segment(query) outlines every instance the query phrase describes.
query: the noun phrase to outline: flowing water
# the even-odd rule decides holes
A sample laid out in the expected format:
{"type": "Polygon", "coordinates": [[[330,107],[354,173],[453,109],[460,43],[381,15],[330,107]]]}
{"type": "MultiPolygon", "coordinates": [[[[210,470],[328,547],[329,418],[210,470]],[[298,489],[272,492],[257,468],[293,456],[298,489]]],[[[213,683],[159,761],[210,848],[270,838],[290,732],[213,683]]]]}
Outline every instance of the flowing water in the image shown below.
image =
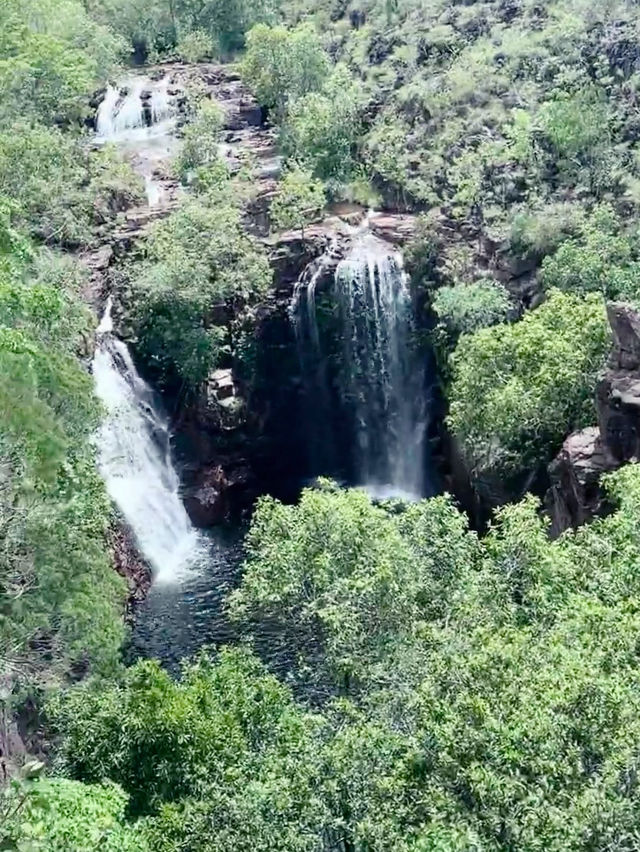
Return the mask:
{"type": "Polygon", "coordinates": [[[160,206],[163,200],[163,190],[161,182],[156,178],[156,174],[170,159],[176,148],[177,142],[175,134],[176,118],[173,101],[169,93],[170,74],[161,79],[153,81],[144,76],[133,77],[117,86],[108,86],[96,116],[96,135],[95,140],[97,144],[116,144],[131,161],[136,171],[144,181],[148,205],[152,208],[160,206]]]}
{"type": "MultiPolygon", "coordinates": [[[[415,500],[430,491],[425,474],[425,444],[428,411],[425,402],[425,369],[414,344],[414,317],[412,301],[401,255],[369,232],[366,220],[364,226],[356,233],[350,254],[337,265],[331,294],[339,315],[339,332],[343,347],[339,380],[341,403],[348,409],[354,426],[351,452],[356,483],[380,498],[396,496],[415,500]]],[[[314,426],[309,428],[312,442],[331,446],[330,428],[332,395],[327,379],[326,359],[317,318],[316,302],[318,281],[327,265],[326,257],[308,267],[296,288],[291,310],[306,389],[307,413],[314,426]]],[[[317,464],[316,473],[331,473],[326,452],[317,464]]]]}
{"type": "Polygon", "coordinates": [[[158,582],[172,582],[196,563],[199,550],[198,535],[190,523],[180,496],[180,481],[171,459],[171,438],[167,422],[150,387],[138,374],[126,346],[113,335],[109,302],[98,331],[97,346],[93,363],[93,373],[96,392],[107,413],[97,437],[99,467],[110,495],[134,534],[141,552],[149,563],[158,582]]]}
{"type": "MultiPolygon", "coordinates": [[[[193,529],[180,496],[180,477],[172,460],[170,427],[156,396],[137,371],[126,345],[113,334],[110,299],[99,327],[93,369],[96,391],[105,408],[105,419],[96,437],[100,470],[109,493],[135,537],[141,553],[152,569],[154,582],[146,599],[137,609],[131,644],[131,656],[156,657],[175,671],[181,658],[195,653],[204,644],[219,645],[244,638],[225,615],[224,599],[240,580],[243,555],[242,530],[203,534],[193,529]]],[[[352,254],[337,263],[337,238],[324,256],[308,268],[295,289],[291,310],[302,370],[315,390],[314,406],[307,412],[319,473],[335,464],[330,433],[332,397],[317,310],[317,286],[334,269],[333,305],[339,314],[344,345],[341,389],[357,423],[354,453],[359,482],[379,494],[423,494],[424,411],[421,406],[423,374],[412,353],[413,319],[410,296],[400,257],[364,229],[355,233],[352,254]]],[[[176,145],[175,120],[169,77],[157,82],[141,76],[118,86],[108,87],[96,117],[96,144],[115,143],[146,182],[149,207],[162,203],[162,185],[156,178],[157,170],[170,161],[176,145]]],[[[294,668],[287,632],[277,625],[255,625],[255,646],[265,661],[283,678],[294,668]]]]}
{"type": "MultiPolygon", "coordinates": [[[[99,467],[109,494],[134,535],[141,554],[151,567],[154,581],[147,597],[137,610],[131,645],[131,657],[156,657],[175,672],[181,659],[194,653],[205,644],[217,645],[239,640],[238,630],[226,617],[223,604],[226,595],[239,581],[243,555],[241,530],[233,530],[206,535],[195,530],[186,514],[180,493],[180,478],[172,460],[170,429],[156,395],[138,373],[125,344],[113,335],[110,299],[97,332],[97,346],[92,365],[96,393],[105,408],[105,417],[96,437],[99,467]]],[[[283,671],[288,669],[274,633],[274,641],[256,640],[265,658],[283,671]]]]}

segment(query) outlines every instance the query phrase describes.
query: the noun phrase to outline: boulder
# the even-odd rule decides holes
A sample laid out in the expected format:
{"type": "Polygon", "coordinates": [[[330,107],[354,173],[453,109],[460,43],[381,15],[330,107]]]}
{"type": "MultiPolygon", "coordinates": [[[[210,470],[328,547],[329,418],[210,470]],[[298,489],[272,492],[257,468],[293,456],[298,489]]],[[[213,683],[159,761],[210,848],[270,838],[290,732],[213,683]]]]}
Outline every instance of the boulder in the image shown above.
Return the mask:
{"type": "Polygon", "coordinates": [[[417,216],[406,214],[379,214],[371,216],[369,223],[372,233],[379,238],[393,245],[404,245],[413,237],[416,231],[417,216]]]}
{"type": "Polygon", "coordinates": [[[246,465],[241,464],[228,471],[220,464],[213,464],[198,471],[195,482],[188,490],[185,496],[185,506],[193,524],[200,528],[206,528],[222,524],[243,510],[252,495],[251,485],[254,477],[250,468],[246,465]]]}
{"type": "Polygon", "coordinates": [[[561,451],[549,467],[549,473],[552,484],[547,494],[546,503],[552,522],[552,534],[554,538],[568,528],[575,528],[602,512],[604,505],[603,491],[600,487],[600,479],[603,474],[615,469],[616,465],[611,460],[600,438],[600,430],[596,427],[590,427],[567,437],[561,451]]]}
{"type": "Polygon", "coordinates": [[[334,222],[328,221],[324,223],[310,225],[303,230],[289,231],[272,237],[265,241],[269,255],[270,263],[274,271],[275,290],[290,292],[306,268],[317,258],[325,254],[331,248],[331,254],[336,263],[344,254],[348,241],[348,235],[336,233],[336,228],[334,222]]]}
{"type": "Polygon", "coordinates": [[[621,370],[636,371],[640,369],[640,314],[634,307],[627,303],[617,302],[612,302],[607,305],[607,313],[613,336],[614,347],[610,362],[610,367],[621,370]]]}

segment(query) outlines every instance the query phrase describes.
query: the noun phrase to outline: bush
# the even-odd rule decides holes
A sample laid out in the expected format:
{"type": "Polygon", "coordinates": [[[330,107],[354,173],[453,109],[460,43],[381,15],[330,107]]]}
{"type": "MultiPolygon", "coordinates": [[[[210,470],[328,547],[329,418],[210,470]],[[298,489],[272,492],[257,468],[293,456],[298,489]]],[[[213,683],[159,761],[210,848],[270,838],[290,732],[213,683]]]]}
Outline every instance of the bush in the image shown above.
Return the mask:
{"type": "Polygon", "coordinates": [[[595,420],[594,395],[596,378],[608,353],[610,340],[603,302],[599,296],[579,297],[554,291],[541,307],[525,314],[522,321],[513,325],[498,325],[461,338],[452,357],[453,378],[449,392],[450,404],[449,424],[462,446],[472,468],[478,476],[486,470],[511,474],[546,463],[568,433],[587,425],[595,420]]]}
{"type": "Polygon", "coordinates": [[[140,662],[126,671],[121,683],[84,685],[52,700],[48,710],[57,730],[66,737],[58,758],[59,766],[76,778],[92,783],[107,776],[117,780],[131,797],[130,812],[136,814],[155,812],[161,805],[218,788],[227,795],[240,792],[245,785],[269,777],[270,768],[277,772],[281,756],[290,758],[305,751],[305,740],[313,721],[295,707],[290,692],[262,667],[258,660],[243,649],[224,649],[215,663],[205,652],[194,662],[184,666],[181,680],[176,681],[153,661],[140,662]]]}
{"type": "Polygon", "coordinates": [[[286,105],[307,94],[321,89],[329,73],[329,59],[322,47],[315,30],[310,25],[301,25],[290,31],[282,27],[271,28],[265,25],[257,25],[248,33],[246,54],[242,64],[243,77],[261,104],[275,110],[279,118],[283,118],[286,105]]]}
{"type": "Polygon", "coordinates": [[[221,107],[213,101],[204,100],[200,104],[192,120],[185,128],[182,144],[176,163],[177,170],[183,180],[187,181],[195,175],[199,169],[205,170],[210,167],[218,164],[221,160],[220,151],[221,133],[224,122],[224,117],[221,107]]]}
{"type": "Polygon", "coordinates": [[[354,154],[360,131],[359,110],[359,99],[357,89],[345,67],[336,71],[321,92],[309,94],[296,100],[289,106],[283,132],[283,148],[287,157],[308,167],[316,176],[325,180],[347,180],[355,167],[354,154]]]}
{"type": "Polygon", "coordinates": [[[176,49],[177,55],[186,62],[195,63],[215,58],[218,53],[211,37],[208,33],[201,30],[195,30],[183,34],[179,40],[176,49]]]}
{"type": "Polygon", "coordinates": [[[541,259],[557,250],[561,244],[579,231],[583,224],[585,216],[584,208],[578,205],[562,202],[548,205],[539,211],[517,213],[511,223],[509,239],[511,249],[520,256],[541,259]]]}
{"type": "Polygon", "coordinates": [[[304,237],[304,228],[307,223],[319,218],[326,203],[326,199],[323,185],[310,172],[296,168],[285,173],[279,185],[270,209],[270,217],[272,226],[277,230],[294,229],[301,229],[304,237]]]}
{"type": "Polygon", "coordinates": [[[459,284],[438,289],[433,299],[433,308],[440,321],[452,337],[472,333],[480,329],[505,321],[511,307],[509,296],[504,287],[496,282],[482,280],[472,284],[459,284]]]}
{"type": "Polygon", "coordinates": [[[245,233],[239,209],[230,201],[234,187],[221,185],[212,197],[205,195],[186,200],[178,210],[156,226],[149,239],[147,261],[140,266],[133,284],[132,317],[136,331],[138,352],[162,386],[189,394],[195,391],[219,361],[225,344],[229,353],[229,330],[223,316],[237,318],[249,306],[264,296],[271,279],[271,271],[263,249],[256,240],[245,233]]]}
{"type": "Polygon", "coordinates": [[[577,236],[562,243],[553,256],[545,258],[542,268],[541,279],[546,289],[555,288],[579,294],[599,292],[609,298],[636,301],[640,298],[640,273],[639,246],[637,236],[624,234],[620,221],[610,206],[601,204],[583,223],[577,236]]]}
{"type": "Polygon", "coordinates": [[[81,187],[86,177],[84,153],[74,139],[64,135],[59,129],[50,129],[43,126],[19,123],[0,133],[0,194],[16,201],[18,223],[40,238],[51,243],[78,245],[90,241],[90,204],[81,187]]]}
{"type": "Polygon", "coordinates": [[[18,785],[7,801],[7,809],[14,814],[7,824],[0,825],[0,840],[6,849],[15,850],[28,849],[32,852],[144,852],[149,848],[140,832],[126,825],[124,817],[128,798],[119,787],[111,784],[87,785],[64,779],[44,779],[26,786],[18,785]]]}

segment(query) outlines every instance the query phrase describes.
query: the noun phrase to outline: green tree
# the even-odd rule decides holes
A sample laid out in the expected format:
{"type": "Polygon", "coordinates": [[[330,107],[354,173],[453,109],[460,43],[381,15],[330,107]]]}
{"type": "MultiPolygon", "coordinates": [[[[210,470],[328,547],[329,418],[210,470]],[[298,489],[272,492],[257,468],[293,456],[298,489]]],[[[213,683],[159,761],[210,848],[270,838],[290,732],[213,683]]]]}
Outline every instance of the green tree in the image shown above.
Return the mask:
{"type": "Polygon", "coordinates": [[[272,202],[270,210],[270,216],[272,227],[278,230],[295,229],[300,229],[304,239],[304,229],[306,224],[319,218],[326,203],[326,197],[322,182],[314,177],[309,171],[297,167],[285,173],[279,184],[277,192],[272,202]]]}
{"type": "Polygon", "coordinates": [[[230,325],[225,316],[237,317],[264,296],[270,283],[271,273],[264,251],[257,241],[244,231],[239,209],[231,199],[234,189],[228,181],[223,181],[212,196],[203,195],[185,200],[180,208],[156,226],[148,241],[146,262],[135,269],[133,309],[130,313],[136,329],[138,351],[163,386],[188,393],[194,392],[219,361],[224,346],[228,354],[232,345],[230,325]],[[216,310],[221,319],[214,320],[216,310]]]}
{"type": "Polygon", "coordinates": [[[574,293],[600,292],[608,298],[636,301],[640,298],[640,266],[637,237],[634,233],[625,234],[619,219],[610,205],[600,205],[582,223],[577,235],[564,241],[552,256],[545,258],[542,267],[542,283],[547,288],[555,288],[574,293]]]}
{"type": "Polygon", "coordinates": [[[349,178],[355,166],[354,153],[360,131],[360,107],[357,87],[346,68],[342,67],[335,71],[321,92],[313,92],[293,101],[288,108],[283,134],[283,147],[286,155],[295,161],[307,165],[314,174],[322,179],[344,180],[349,178]]]}
{"type": "Polygon", "coordinates": [[[449,392],[450,404],[449,423],[477,476],[491,470],[514,473],[546,462],[568,433],[593,421],[595,381],[609,350],[609,331],[601,298],[593,295],[585,299],[554,291],[541,307],[526,314],[521,322],[511,325],[497,325],[461,338],[452,357],[453,378],[449,392]]]}
{"type": "Polygon", "coordinates": [[[506,320],[511,306],[508,293],[503,286],[496,282],[488,280],[480,280],[472,284],[457,284],[450,287],[446,286],[437,290],[433,299],[433,308],[440,321],[454,340],[461,334],[468,334],[506,320]]]}
{"type": "Polygon", "coordinates": [[[5,849],[17,852],[27,849],[37,852],[129,852],[145,852],[148,847],[141,832],[128,826],[124,820],[127,796],[113,784],[87,785],[64,779],[43,779],[29,784],[17,784],[5,794],[6,808],[10,815],[9,821],[0,825],[0,841],[5,849]]]}
{"type": "Polygon", "coordinates": [[[275,110],[277,116],[282,120],[287,104],[311,92],[321,90],[329,71],[329,60],[313,27],[303,24],[292,30],[281,27],[271,27],[264,25],[257,25],[248,33],[246,54],[242,64],[243,77],[261,104],[275,110]]]}
{"type": "MultiPolygon", "coordinates": [[[[309,797],[309,788],[304,792],[305,772],[301,759],[309,755],[317,720],[297,708],[288,689],[281,685],[247,649],[223,649],[215,663],[205,652],[192,664],[185,664],[181,679],[176,682],[154,662],[141,662],[126,671],[121,682],[87,684],[55,697],[49,707],[56,729],[66,736],[58,758],[59,766],[74,777],[92,783],[107,776],[119,782],[131,797],[130,811],[134,814],[155,812],[165,803],[176,803],[187,798],[211,798],[210,812],[213,823],[225,820],[223,801],[216,802],[216,790],[228,802],[242,798],[245,785],[268,799],[278,793],[278,783],[270,794],[267,785],[281,773],[290,781],[294,766],[301,771],[300,790],[309,797]]],[[[165,811],[167,830],[179,815],[179,811],[165,811]]],[[[293,791],[288,805],[294,812],[297,804],[293,791]]],[[[286,784],[279,789],[286,798],[286,784]]],[[[206,817],[206,803],[201,810],[206,817]]],[[[235,827],[241,835],[242,825],[235,827]]]]}
{"type": "Polygon", "coordinates": [[[397,515],[373,504],[365,492],[334,489],[304,490],[298,506],[286,506],[268,497],[259,502],[248,539],[248,557],[242,584],[229,600],[234,617],[275,622],[301,635],[300,646],[308,649],[313,659],[325,659],[329,675],[345,690],[357,689],[371,674],[371,668],[403,638],[410,636],[420,621],[437,615],[448,591],[473,559],[475,539],[467,533],[464,518],[455,510],[448,499],[440,498],[407,508],[397,515]],[[320,654],[317,647],[318,638],[325,643],[320,654]]]}
{"type": "Polygon", "coordinates": [[[109,29],[98,25],[90,19],[81,3],[74,0],[3,0],[3,25],[0,37],[0,115],[5,121],[16,118],[26,119],[31,118],[45,123],[74,121],[87,115],[89,96],[113,71],[123,52],[123,44],[109,29]]]}
{"type": "Polygon", "coordinates": [[[204,170],[219,163],[221,159],[220,152],[221,133],[224,121],[224,116],[220,107],[214,102],[205,99],[200,105],[192,121],[186,126],[180,152],[178,156],[176,167],[183,180],[196,176],[199,170],[204,170]]]}

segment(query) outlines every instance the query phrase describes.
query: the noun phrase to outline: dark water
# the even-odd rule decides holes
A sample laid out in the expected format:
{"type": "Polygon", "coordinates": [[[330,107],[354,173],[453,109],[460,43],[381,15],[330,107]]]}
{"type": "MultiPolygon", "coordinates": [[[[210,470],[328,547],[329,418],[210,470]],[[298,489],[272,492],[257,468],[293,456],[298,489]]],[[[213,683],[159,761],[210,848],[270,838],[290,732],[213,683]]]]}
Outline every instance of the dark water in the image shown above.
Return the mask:
{"type": "Polygon", "coordinates": [[[129,653],[132,660],[141,657],[158,659],[172,671],[178,671],[180,660],[186,656],[192,656],[204,645],[220,645],[234,643],[242,638],[239,627],[226,616],[224,602],[227,596],[240,582],[243,557],[243,529],[237,528],[203,535],[203,554],[198,567],[191,573],[170,583],[154,583],[146,599],[137,609],[129,653]]]}
{"type": "Polygon", "coordinates": [[[182,660],[194,656],[205,646],[214,649],[240,643],[248,643],[270,671],[293,688],[297,697],[312,704],[320,704],[333,693],[333,688],[321,671],[322,644],[319,636],[301,635],[297,625],[265,619],[250,624],[233,622],[227,615],[225,602],[229,594],[240,584],[245,553],[243,544],[246,527],[236,527],[203,534],[203,555],[199,569],[192,574],[169,584],[154,583],[147,597],[137,609],[127,656],[129,664],[140,658],[155,658],[174,675],[179,675],[182,660]]]}

